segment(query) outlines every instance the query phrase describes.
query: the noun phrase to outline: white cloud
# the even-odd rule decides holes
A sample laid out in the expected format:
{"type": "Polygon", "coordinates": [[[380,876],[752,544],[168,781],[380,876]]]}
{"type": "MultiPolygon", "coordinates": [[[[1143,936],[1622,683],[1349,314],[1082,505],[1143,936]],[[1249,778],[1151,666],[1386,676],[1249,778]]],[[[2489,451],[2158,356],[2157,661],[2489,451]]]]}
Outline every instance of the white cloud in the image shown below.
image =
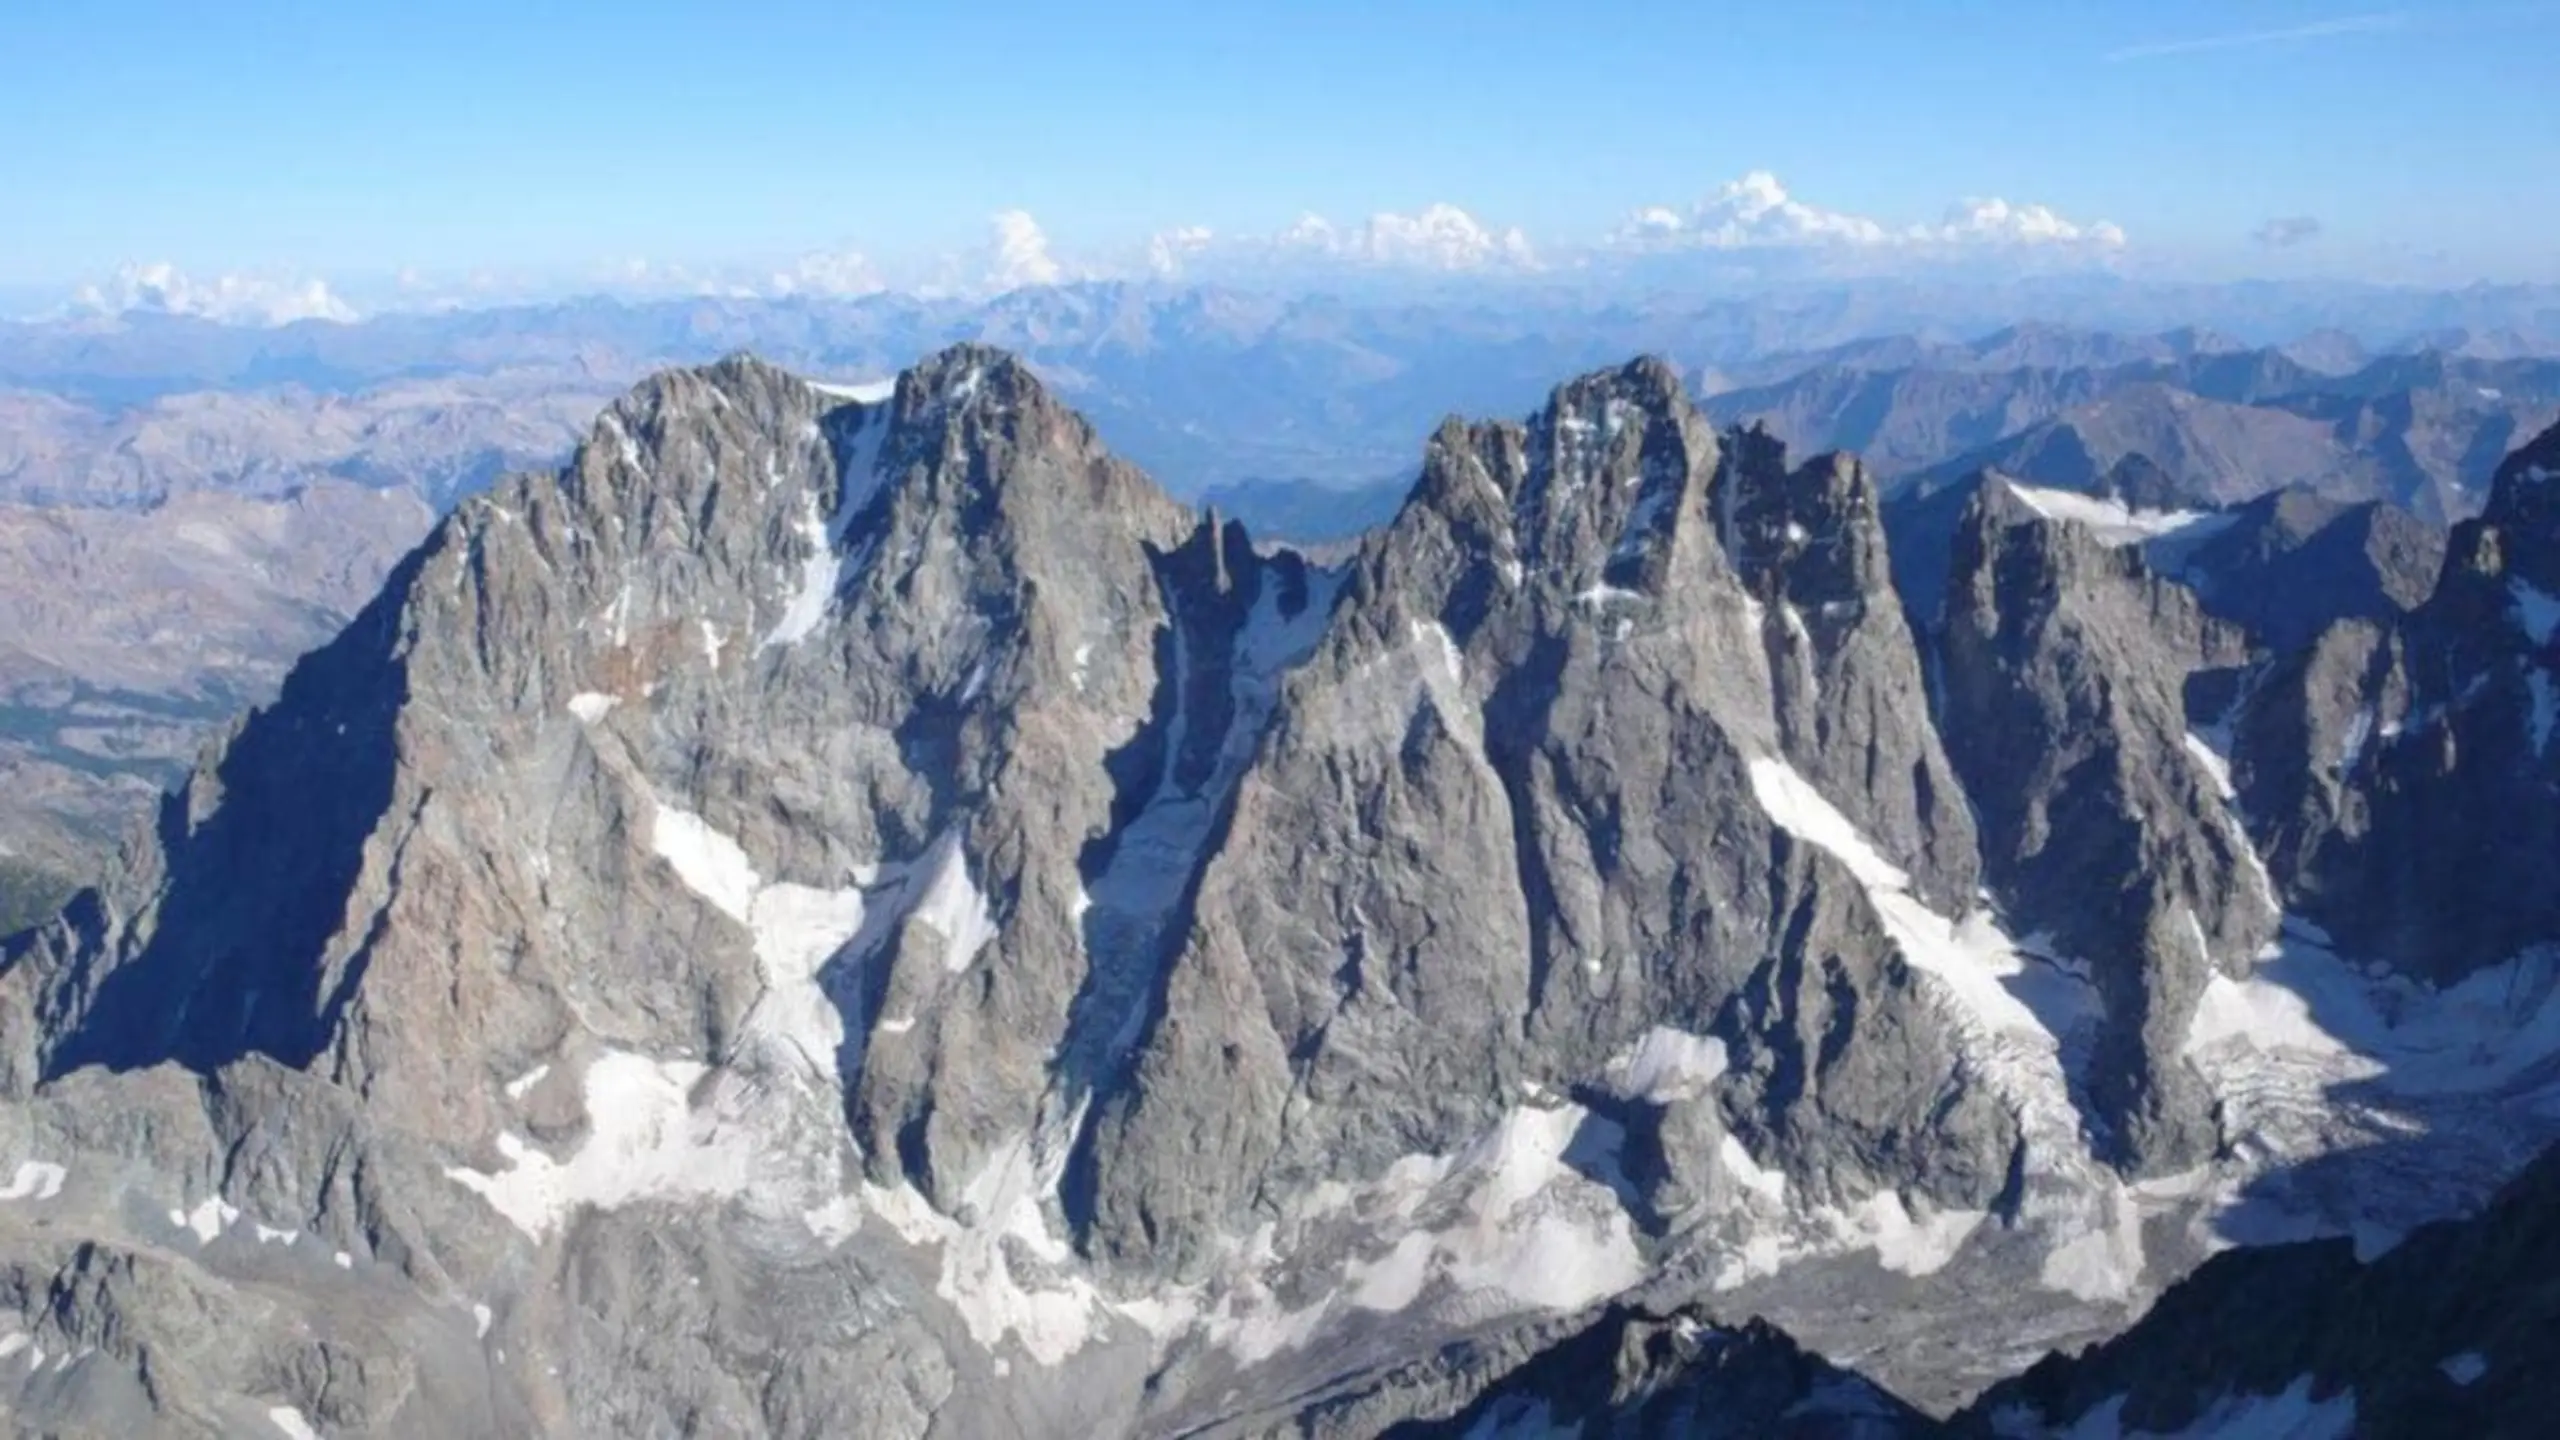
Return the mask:
{"type": "Polygon", "coordinates": [[[2111,222],[2100,221],[2084,225],[2067,220],[2048,207],[2036,204],[2014,205],[1997,197],[1964,201],[1950,209],[1945,222],[1933,232],[1922,232],[1918,238],[1956,244],[2080,245],[2104,249],[2120,248],[2126,243],[2123,230],[2111,222]]]}
{"type": "Polygon", "coordinates": [[[850,250],[837,252],[809,252],[788,266],[772,273],[765,292],[775,296],[802,295],[849,298],[878,292],[888,288],[876,266],[862,253],[850,250]]]}
{"type": "Polygon", "coordinates": [[[1892,226],[1870,217],[1820,207],[1791,196],[1773,173],[1754,170],[1685,211],[1661,205],[1639,209],[1609,239],[1614,248],[1637,250],[1935,246],[2050,246],[2112,250],[2126,243],[2123,230],[2110,222],[2077,223],[2040,204],[2013,204],[2000,198],[1968,199],[1950,208],[1940,225],[1892,226]]]}
{"type": "Polygon", "coordinates": [[[1791,197],[1771,172],[1755,171],[1720,187],[1716,193],[1684,215],[1666,207],[1652,207],[1637,214],[1636,225],[1640,232],[1681,246],[1719,248],[1833,243],[1878,244],[1890,239],[1884,228],[1871,219],[1817,208],[1791,197]]]}
{"type": "Polygon", "coordinates": [[[699,273],[684,265],[632,257],[605,262],[594,275],[595,283],[611,293],[643,298],[749,293],[745,287],[707,273],[699,273]]]}
{"type": "Polygon", "coordinates": [[[73,296],[72,309],[110,315],[145,313],[192,316],[227,323],[276,326],[307,318],[350,323],[357,314],[320,279],[281,279],[251,275],[225,274],[209,280],[193,280],[167,262],[122,265],[109,281],[82,286],[73,296]]]}
{"type": "Polygon", "coordinates": [[[1438,202],[1410,216],[1385,211],[1350,229],[1339,229],[1319,215],[1307,215],[1274,238],[1277,248],[1374,266],[1455,271],[1532,268],[1537,259],[1525,235],[1516,227],[1492,230],[1460,207],[1438,202]]]}
{"type": "Polygon", "coordinates": [[[1147,264],[1149,272],[1161,278],[1173,278],[1182,274],[1188,261],[1211,247],[1217,238],[1207,226],[1184,226],[1158,233],[1149,239],[1147,250],[1147,264]]]}
{"type": "Polygon", "coordinates": [[[1050,253],[1046,234],[1029,213],[1018,209],[999,212],[991,218],[993,234],[984,280],[992,289],[1005,290],[1030,286],[1055,285],[1066,277],[1063,268],[1050,253]]]}
{"type": "Polygon", "coordinates": [[[2307,41],[2398,30],[2404,26],[2408,17],[2399,11],[2343,17],[2296,26],[2133,45],[2110,52],[2104,58],[2111,63],[2274,45],[2289,45],[2307,41]]]}

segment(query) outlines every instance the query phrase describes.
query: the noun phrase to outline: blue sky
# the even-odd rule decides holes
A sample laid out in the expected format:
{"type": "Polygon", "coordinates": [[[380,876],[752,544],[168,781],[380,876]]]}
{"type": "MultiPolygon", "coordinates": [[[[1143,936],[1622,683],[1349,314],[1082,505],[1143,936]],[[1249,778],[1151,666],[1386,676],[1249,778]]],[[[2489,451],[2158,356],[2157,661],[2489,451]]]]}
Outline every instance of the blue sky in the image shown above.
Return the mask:
{"type": "Polygon", "coordinates": [[[695,265],[831,249],[897,262],[980,245],[994,211],[1028,211],[1058,255],[1136,252],[1150,233],[1196,224],[1226,236],[1270,235],[1310,210],[1344,222],[1451,201],[1493,227],[1519,226],[1542,252],[1596,243],[1640,206],[1686,207],[1750,171],[1771,171],[1800,202],[1898,227],[1937,221],[1959,197],[1993,196],[2123,228],[2132,261],[2217,271],[2317,269],[2387,278],[2560,278],[2560,97],[2546,57],[2560,51],[2560,4],[2450,3],[2383,8],[2276,0],[1735,5],[1663,0],[1592,4],[1361,0],[1242,3],[713,4],[480,0],[409,4],[89,0],[0,6],[0,286],[65,286],[133,261],[170,261],[191,274],[588,273],[612,259],[695,265]],[[2277,218],[2316,222],[2286,248],[2250,238],[2277,218]]]}

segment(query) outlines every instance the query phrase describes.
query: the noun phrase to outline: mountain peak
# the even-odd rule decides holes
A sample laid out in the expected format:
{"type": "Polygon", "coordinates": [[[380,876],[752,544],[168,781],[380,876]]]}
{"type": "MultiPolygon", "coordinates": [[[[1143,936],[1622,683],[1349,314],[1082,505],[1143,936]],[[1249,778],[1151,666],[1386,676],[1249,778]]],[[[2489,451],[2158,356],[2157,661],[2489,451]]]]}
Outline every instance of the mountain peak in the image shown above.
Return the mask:
{"type": "Polygon", "coordinates": [[[2554,566],[2560,566],[2560,424],[2555,424],[2509,455],[2496,472],[2482,520],[2504,531],[2533,537],[2534,542],[2550,552],[2554,566]]]}
{"type": "Polygon", "coordinates": [[[909,405],[961,406],[982,399],[993,405],[1053,405],[1052,397],[1026,364],[1008,349],[976,342],[963,342],[946,347],[918,362],[899,377],[897,396],[909,405]]]}

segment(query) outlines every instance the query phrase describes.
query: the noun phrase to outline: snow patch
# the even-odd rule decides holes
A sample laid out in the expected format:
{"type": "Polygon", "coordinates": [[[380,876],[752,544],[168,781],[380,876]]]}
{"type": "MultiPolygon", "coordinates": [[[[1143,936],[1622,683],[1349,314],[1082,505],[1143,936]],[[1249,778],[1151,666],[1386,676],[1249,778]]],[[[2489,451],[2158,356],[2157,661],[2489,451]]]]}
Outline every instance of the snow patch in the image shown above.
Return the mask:
{"type": "Polygon", "coordinates": [[[1694,1035],[1671,1027],[1657,1025],[1608,1065],[1608,1075],[1620,1094],[1660,1104],[1700,1097],[1729,1066],[1727,1048],[1721,1039],[1694,1035]]]}
{"type": "Polygon", "coordinates": [[[2538,947],[2437,990],[2404,975],[2361,971],[2294,926],[2242,981],[2218,975],[2209,980],[2185,1042],[2187,1053],[2207,1069],[2249,1073],[2253,1061],[2282,1056],[2315,1063],[2329,1082],[2371,1080],[2403,1096],[2489,1093],[2560,1056],[2560,947],[2538,947]]]}
{"type": "Polygon", "coordinates": [[[1633,603],[1643,601],[1646,597],[1638,592],[1602,583],[1596,583],[1575,594],[1577,604],[1594,609],[1604,608],[1611,603],[1633,603]]]}
{"type": "Polygon", "coordinates": [[[823,394],[863,404],[878,404],[895,396],[896,378],[846,383],[829,382],[812,379],[805,381],[813,389],[823,394]]]}
{"type": "Polygon", "coordinates": [[[505,1092],[510,1099],[521,1100],[548,1075],[551,1067],[546,1061],[504,1085],[505,1092]]]}
{"type": "Polygon", "coordinates": [[[253,1222],[253,1232],[256,1242],[261,1245],[274,1244],[289,1246],[297,1241],[301,1232],[297,1229],[279,1229],[253,1222]]]}
{"type": "Polygon", "coordinates": [[[970,878],[958,831],[945,836],[930,864],[930,878],[913,914],[946,939],[946,966],[952,973],[963,972],[998,934],[986,896],[970,878]]]}
{"type": "Polygon", "coordinates": [[[1740,1139],[1727,1132],[1719,1141],[1718,1162],[1728,1175],[1748,1192],[1772,1203],[1783,1203],[1788,1185],[1783,1173],[1761,1167],[1740,1139]]]}
{"type": "MultiPolygon", "coordinates": [[[[1783,760],[1760,758],[1750,762],[1749,775],[1756,797],[1773,822],[1788,833],[1833,855],[1859,880],[1906,958],[1993,1032],[2015,1038],[2051,1057],[2059,1054],[2063,1028],[2079,1020],[2096,997],[2085,985],[2008,984],[2036,970],[2038,982],[2069,978],[2031,956],[1981,911],[1961,922],[1951,922],[1929,910],[1909,893],[1909,875],[1877,852],[1854,824],[1783,760]]],[[[2034,1078],[2048,1087],[2061,1082],[2057,1073],[2034,1078]]]]}
{"type": "MultiPolygon", "coordinates": [[[[1784,760],[1764,757],[1749,762],[1748,775],[1761,806],[1780,829],[1832,855],[1859,881],[1884,928],[1921,979],[1923,992],[1953,1031],[1965,1064],[2017,1117],[2027,1146],[2028,1190],[2020,1212],[2054,1238],[2044,1282],[2077,1295],[2121,1299],[2138,1287],[2141,1269],[2139,1216],[2128,1219],[2123,1191],[2089,1153],[2065,1058],[2080,1055],[2103,1009],[2086,977],[2040,956],[2004,932],[1987,910],[1950,922],[1910,894],[1908,874],[1879,853],[1851,822],[1784,760]]],[[[1918,1238],[1904,1235],[1870,1198],[1865,1212],[1797,1217],[1799,1232],[1810,1219],[1828,1227],[1831,1245],[1855,1241],[1884,1248],[1911,1245],[1908,1256],[1926,1259],[1940,1243],[1961,1244],[1965,1220],[1943,1216],[1918,1238]]],[[[1795,1248],[1805,1248],[1763,1228],[1720,1280],[1728,1284],[1770,1272],[1795,1248]]]]}
{"type": "Polygon", "coordinates": [[[288,1406],[277,1406],[269,1409],[266,1414],[271,1424],[289,1440],[320,1440],[319,1433],[312,1424],[298,1409],[288,1406]]]}
{"type": "Polygon", "coordinates": [[[820,982],[820,970],[859,934],[866,908],[860,888],[829,890],[778,882],[756,891],[750,913],[755,952],[765,987],[742,1024],[746,1034],[788,1046],[815,1078],[835,1077],[837,1052],[844,1039],[842,1016],[820,982]]]}
{"type": "Polygon", "coordinates": [[[2555,633],[2560,633],[2560,599],[2521,578],[2510,580],[2510,596],[2523,631],[2536,645],[2547,646],[2552,643],[2555,633]]]}
{"type": "Polygon", "coordinates": [[[568,711],[580,721],[591,724],[601,721],[619,702],[617,697],[594,692],[581,692],[571,698],[567,704],[568,711]]]}
{"type": "Polygon", "coordinates": [[[1462,652],[1446,629],[1436,621],[1412,621],[1410,628],[1414,642],[1436,651],[1450,684],[1463,684],[1464,674],[1462,652]]]}
{"type": "Polygon", "coordinates": [[[848,550],[849,528],[881,486],[881,448],[889,427],[885,410],[865,415],[839,473],[839,493],[833,515],[822,517],[814,489],[803,496],[803,516],[797,528],[806,549],[798,584],[771,630],[758,642],[758,652],[779,645],[788,646],[804,640],[819,628],[835,598],[860,567],[868,551],[848,550]]]}
{"type": "Polygon", "coordinates": [[[742,1025],[748,1042],[779,1045],[796,1054],[809,1074],[825,1079],[836,1074],[835,1054],[843,1041],[842,1018],[818,979],[822,968],[859,934],[866,909],[862,889],[877,873],[868,869],[856,872],[856,886],[829,890],[783,882],[765,884],[737,842],[690,812],[659,804],[653,814],[652,847],[691,889],[750,930],[764,988],[742,1025]]]}
{"type": "Polygon", "coordinates": [[[1401,1310],[1411,1305],[1437,1277],[1463,1295],[1494,1296],[1514,1308],[1570,1312],[1597,1303],[1640,1282],[1646,1272],[1629,1217],[1612,1192],[1566,1158],[1593,1117],[1582,1106],[1515,1106],[1486,1134],[1445,1162],[1423,1162],[1406,1170],[1407,1180],[1429,1178],[1443,1223],[1406,1233],[1385,1255],[1345,1267],[1348,1303],[1367,1310],[1401,1310]]]}
{"type": "Polygon", "coordinates": [[[804,497],[804,514],[797,528],[808,551],[802,563],[801,579],[779,618],[757,647],[759,651],[775,646],[796,644],[816,631],[834,597],[839,565],[833,549],[830,527],[820,513],[814,492],[804,497]]]}
{"type": "Polygon", "coordinates": [[[690,889],[724,913],[743,924],[749,922],[752,904],[761,881],[738,843],[689,811],[659,804],[654,811],[651,833],[652,851],[667,862],[690,889]]]}
{"type": "Polygon", "coordinates": [[[2456,1386],[2469,1387],[2484,1377],[2489,1367],[2486,1356],[2477,1351],[2467,1351],[2449,1357],[2440,1363],[2439,1368],[2456,1386]]]}
{"type": "Polygon", "coordinates": [[[1476,1181],[1459,1225],[1438,1233],[1436,1254],[1448,1278],[1461,1292],[1493,1291],[1532,1308],[1554,1311],[1580,1310],[1641,1282],[1646,1268],[1636,1247],[1631,1222],[1613,1194],[1578,1172],[1564,1157],[1589,1116],[1580,1106],[1514,1108],[1489,1137],[1461,1155],[1457,1172],[1476,1181]]]}
{"type": "MultiPolygon", "coordinates": [[[[2368,705],[2352,717],[2342,738],[2340,758],[2336,766],[2336,772],[2341,778],[2354,770],[2376,733],[2376,711],[2368,705]]],[[[2397,726],[2383,726],[2379,732],[2386,741],[2396,736],[2397,726]]]]}
{"type": "Polygon", "coordinates": [[[471,1307],[475,1328],[475,1338],[485,1338],[491,1328],[493,1321],[493,1313],[490,1307],[483,1302],[471,1307]]]}
{"type": "Polygon", "coordinates": [[[2142,1219],[2134,1191],[2121,1185],[2110,1185],[2099,1195],[2095,1214],[2070,1227],[2043,1258],[2038,1281],[2046,1287],[2094,1304],[2124,1299],[2140,1285],[2145,1262],[2141,1228],[2142,1219]]]}
{"type": "Polygon", "coordinates": [[[190,1231],[196,1235],[199,1244],[208,1244],[220,1236],[225,1228],[239,1219],[241,1212],[218,1196],[208,1196],[191,1210],[173,1209],[167,1213],[173,1227],[190,1231]]]}
{"type": "Polygon", "coordinates": [[[0,1202],[30,1199],[41,1201],[50,1200],[59,1195],[67,1179],[67,1170],[59,1164],[37,1161],[22,1161],[16,1168],[13,1177],[6,1186],[0,1186],[0,1202]]]}
{"type": "Polygon", "coordinates": [[[1845,1211],[1836,1212],[1842,1239],[1856,1248],[1871,1248],[1882,1268],[1914,1277],[1934,1274],[1948,1264],[1989,1216],[1983,1211],[1934,1210],[1924,1205],[1916,1211],[1894,1190],[1879,1190],[1845,1211]]]}
{"type": "Polygon", "coordinates": [[[2236,802],[2238,794],[2233,782],[2228,758],[2204,738],[2191,731],[2183,736],[2186,751],[2204,770],[2212,782],[2219,797],[2226,802],[2236,802]]]}
{"type": "Polygon", "coordinates": [[[607,1210],[642,1199],[726,1197],[745,1193],[758,1167],[752,1131],[713,1108],[695,1109],[689,1096],[708,1071],[696,1062],[655,1060],[628,1052],[607,1051],[590,1064],[583,1081],[590,1133],[567,1161],[557,1161],[512,1134],[501,1133],[496,1143],[509,1168],[493,1174],[460,1167],[447,1168],[446,1176],[478,1194],[527,1236],[541,1241],[581,1204],[607,1210]]]}
{"type": "Polygon", "coordinates": [[[708,619],[698,621],[700,637],[707,664],[716,671],[719,664],[720,656],[726,642],[724,634],[720,628],[708,619]]]}
{"type": "Polygon", "coordinates": [[[2081,524],[2093,530],[2104,544],[2118,546],[2174,538],[2203,538],[2197,533],[2202,527],[2227,528],[2238,517],[2224,512],[2184,510],[2174,511],[2137,511],[2116,500],[2008,481],[2008,489],[2040,517],[2081,524]]]}
{"type": "Polygon", "coordinates": [[[959,1209],[966,1222],[939,1215],[913,1187],[902,1184],[888,1191],[865,1185],[865,1206],[913,1244],[936,1244],[941,1251],[936,1293],[953,1306],[977,1344],[992,1350],[1010,1335],[1039,1365],[1054,1367],[1081,1350],[1099,1334],[1105,1314],[1098,1291],[1074,1271],[1072,1249],[1050,1229],[1041,1201],[1055,1189],[1065,1152],[1046,1153],[1026,1135],[998,1151],[964,1187],[959,1209]]]}

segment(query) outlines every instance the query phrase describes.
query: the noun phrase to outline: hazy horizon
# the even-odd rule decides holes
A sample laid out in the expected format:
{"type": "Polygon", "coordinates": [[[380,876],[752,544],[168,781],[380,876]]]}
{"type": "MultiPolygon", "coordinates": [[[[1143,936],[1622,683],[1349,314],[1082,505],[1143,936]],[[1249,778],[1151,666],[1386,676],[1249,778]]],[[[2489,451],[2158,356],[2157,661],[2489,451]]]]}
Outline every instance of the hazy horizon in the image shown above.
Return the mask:
{"type": "Polygon", "coordinates": [[[780,0],[743,23],[673,2],[522,12],[482,0],[417,14],[309,13],[273,2],[208,13],[162,0],[0,18],[0,124],[38,135],[1,200],[0,307],[19,315],[152,308],[259,322],[581,295],[979,293],[1107,276],[1318,285],[1342,276],[1588,276],[1747,264],[1862,278],[1984,263],[2166,282],[2343,280],[2434,288],[2560,280],[2560,199],[2513,182],[2560,160],[2560,103],[2534,72],[2560,6],[2443,3],[2370,12],[2277,0],[2078,15],[2007,3],[1946,15],[1823,4],[1821,16],[1721,14],[1639,0],[1596,28],[1559,5],[1353,7],[1206,13],[1133,0],[1091,14],[1019,0],[952,12],[846,16],[780,0]]]}

